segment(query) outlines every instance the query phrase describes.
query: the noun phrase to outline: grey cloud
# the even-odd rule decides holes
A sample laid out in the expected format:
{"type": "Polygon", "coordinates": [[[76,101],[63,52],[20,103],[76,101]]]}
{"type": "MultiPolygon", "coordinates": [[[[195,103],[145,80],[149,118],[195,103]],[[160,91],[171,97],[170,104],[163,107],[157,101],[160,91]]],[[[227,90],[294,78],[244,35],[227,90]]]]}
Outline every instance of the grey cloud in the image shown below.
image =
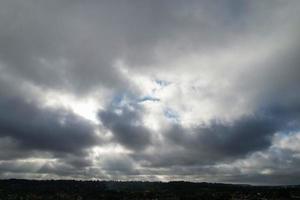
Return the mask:
{"type": "Polygon", "coordinates": [[[271,138],[274,133],[279,130],[278,124],[267,118],[253,116],[240,119],[230,124],[214,122],[209,125],[205,125],[192,128],[186,128],[176,125],[173,126],[163,134],[164,139],[162,144],[158,146],[154,152],[143,154],[138,153],[132,156],[135,158],[143,160],[144,158],[150,165],[166,167],[177,166],[207,165],[229,160],[234,160],[241,157],[244,157],[254,152],[267,148],[271,145],[271,138]]]}
{"type": "Polygon", "coordinates": [[[115,140],[126,147],[130,149],[137,150],[144,150],[147,146],[151,144],[151,131],[146,128],[141,122],[141,118],[142,116],[138,107],[133,110],[129,110],[131,108],[123,107],[120,114],[118,114],[113,110],[105,110],[99,112],[99,117],[104,126],[109,129],[112,133],[115,140]]]}
{"type": "MultiPolygon", "coordinates": [[[[272,13],[272,9],[262,10],[264,4],[259,1],[241,3],[233,0],[225,1],[192,1],[187,4],[180,1],[132,1],[91,1],[83,3],[79,1],[36,1],[32,0],[26,1],[1,1],[1,16],[0,25],[1,29],[0,40],[1,45],[0,52],[0,60],[5,67],[4,72],[46,88],[65,89],[81,93],[97,89],[98,87],[121,88],[129,84],[120,72],[113,67],[116,61],[123,59],[137,70],[149,71],[149,68],[141,67],[152,63],[159,62],[161,57],[168,60],[179,54],[192,52],[196,50],[203,53],[225,47],[230,43],[246,36],[243,30],[246,26],[253,32],[257,32],[256,26],[262,19],[251,21],[252,15],[255,11],[272,13]],[[156,56],[157,52],[164,54],[163,56],[156,56]]],[[[267,19],[263,27],[275,19],[266,17],[267,19]]],[[[273,10],[278,7],[278,2],[272,6],[273,10]]]]}
{"type": "MultiPolygon", "coordinates": [[[[96,85],[102,84],[112,86],[116,86],[118,82],[122,82],[122,78],[118,74],[112,66],[116,55],[114,51],[115,45],[106,42],[111,33],[106,33],[107,28],[105,24],[101,24],[97,26],[96,22],[91,22],[90,18],[84,15],[94,6],[90,6],[82,10],[80,4],[68,1],[47,3],[46,1],[41,2],[31,1],[4,1],[1,5],[1,12],[5,13],[0,22],[2,31],[0,36],[1,46],[1,62],[5,67],[4,72],[31,82],[42,87],[84,92],[95,89],[96,85]]],[[[103,19],[100,14],[97,18],[101,20],[103,19]]]]}
{"type": "Polygon", "coordinates": [[[42,108],[34,102],[28,102],[24,99],[13,97],[4,97],[2,96],[0,100],[0,136],[3,138],[10,138],[20,149],[18,150],[36,150],[67,153],[81,153],[84,149],[97,144],[99,140],[95,134],[93,125],[86,121],[74,115],[72,112],[65,110],[46,108],[42,108]]]}
{"type": "Polygon", "coordinates": [[[67,177],[67,178],[71,177],[76,178],[84,178],[84,176],[86,176],[85,172],[85,168],[83,168],[76,166],[71,165],[63,160],[59,160],[55,161],[50,161],[41,166],[37,172],[39,174],[48,174],[54,176],[63,177],[67,177]]]}
{"type": "Polygon", "coordinates": [[[46,155],[40,155],[40,154],[33,151],[20,151],[20,148],[19,150],[17,142],[8,137],[3,137],[1,138],[0,139],[0,157],[2,161],[5,160],[13,160],[17,158],[25,158],[33,156],[33,157],[44,156],[46,155]]]}
{"type": "Polygon", "coordinates": [[[244,158],[258,151],[264,150],[271,147],[274,134],[280,132],[288,132],[298,130],[300,123],[296,116],[300,114],[299,110],[294,108],[290,111],[285,107],[278,106],[256,112],[258,114],[249,115],[229,123],[218,121],[214,121],[209,124],[189,128],[185,128],[179,125],[173,125],[163,133],[163,142],[156,146],[153,152],[142,153],[136,152],[133,156],[136,160],[145,161],[146,165],[166,167],[179,166],[186,167],[213,164],[224,162],[233,161],[237,159],[244,158]]]}
{"type": "Polygon", "coordinates": [[[1,177],[1,173],[9,172],[16,173],[23,173],[25,172],[30,173],[35,172],[37,167],[36,163],[32,162],[23,162],[17,161],[13,160],[15,161],[9,161],[1,162],[0,167],[0,175],[1,177]]]}
{"type": "Polygon", "coordinates": [[[181,145],[187,148],[191,146],[195,147],[200,154],[205,153],[208,157],[205,159],[212,160],[234,156],[239,156],[247,154],[269,146],[271,142],[270,137],[278,128],[276,123],[273,124],[269,119],[261,119],[258,117],[253,116],[245,119],[240,119],[236,121],[231,124],[213,123],[205,127],[200,127],[193,129],[188,129],[176,128],[171,130],[168,134],[169,138],[176,145],[181,145]]]}
{"type": "MultiPolygon", "coordinates": [[[[290,150],[283,149],[279,147],[274,146],[270,148],[257,154],[253,154],[250,158],[246,158],[244,162],[248,163],[253,167],[241,166],[249,172],[245,173],[241,171],[237,173],[233,173],[227,177],[223,177],[223,180],[227,182],[245,183],[260,184],[264,185],[293,184],[298,184],[299,178],[299,172],[300,160],[298,156],[297,157],[298,152],[290,150]],[[253,166],[252,162],[256,162],[253,166]]],[[[219,174],[220,172],[223,170],[219,170],[219,174]]]]}
{"type": "Polygon", "coordinates": [[[76,168],[80,169],[94,165],[93,164],[93,160],[90,158],[86,156],[82,156],[78,157],[79,156],[68,155],[70,156],[63,157],[64,162],[67,163],[72,166],[76,168]]]}
{"type": "Polygon", "coordinates": [[[103,171],[110,175],[115,176],[116,179],[118,175],[138,175],[139,173],[137,169],[135,168],[134,163],[134,162],[130,157],[122,155],[112,155],[114,156],[105,157],[101,159],[102,164],[101,167],[103,171]]]}
{"type": "MultiPolygon", "coordinates": [[[[35,169],[35,173],[42,175],[48,174],[50,176],[56,176],[60,177],[86,179],[90,178],[111,179],[118,179],[119,176],[138,175],[139,171],[135,169],[134,162],[131,158],[125,155],[120,155],[112,154],[110,155],[104,155],[94,160],[88,158],[69,156],[60,159],[50,160],[41,164],[34,162],[25,162],[24,168],[18,161],[10,161],[4,164],[3,165],[3,172],[12,172],[17,171],[17,173],[21,173],[28,172],[26,166],[29,164],[34,165],[39,167],[32,167],[35,169]],[[7,170],[11,166],[13,170],[7,170]]],[[[0,174],[1,172],[1,164],[0,166],[0,174]]]]}

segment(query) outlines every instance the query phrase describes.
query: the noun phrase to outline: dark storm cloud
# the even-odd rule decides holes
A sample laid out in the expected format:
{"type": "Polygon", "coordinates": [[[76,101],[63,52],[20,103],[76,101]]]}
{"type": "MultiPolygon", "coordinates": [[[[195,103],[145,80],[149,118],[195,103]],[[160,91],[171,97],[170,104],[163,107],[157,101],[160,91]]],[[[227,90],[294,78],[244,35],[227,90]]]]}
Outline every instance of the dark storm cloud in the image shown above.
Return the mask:
{"type": "Polygon", "coordinates": [[[174,166],[186,166],[217,163],[221,161],[232,160],[236,159],[240,157],[244,157],[253,152],[264,149],[270,146],[272,136],[281,126],[267,117],[262,117],[250,116],[236,121],[230,124],[214,122],[209,125],[207,125],[191,128],[186,128],[176,125],[173,126],[163,134],[164,140],[163,144],[150,154],[138,154],[133,156],[139,159],[144,159],[144,157],[149,161],[150,165],[167,167],[174,166]]]}
{"type": "Polygon", "coordinates": [[[0,150],[0,158],[2,161],[7,160],[23,159],[32,158],[43,158],[52,157],[51,153],[46,152],[42,152],[39,150],[38,150],[30,149],[32,150],[21,148],[16,140],[9,137],[1,137],[0,140],[0,145],[1,143],[0,150]]]}
{"type": "Polygon", "coordinates": [[[10,138],[19,149],[20,151],[25,150],[37,150],[53,152],[72,153],[79,153],[92,145],[97,144],[99,140],[94,133],[94,127],[88,122],[78,117],[71,112],[66,110],[43,108],[37,105],[36,102],[28,102],[24,99],[13,97],[6,97],[0,96],[0,134],[1,138],[10,138]]]}
{"type": "Polygon", "coordinates": [[[171,141],[176,145],[183,146],[188,149],[190,147],[197,149],[193,149],[200,154],[207,154],[206,160],[211,160],[220,159],[233,156],[241,156],[266,147],[270,146],[270,137],[278,128],[278,124],[268,119],[252,116],[251,117],[237,120],[231,124],[225,124],[214,122],[206,127],[200,127],[193,129],[187,129],[175,127],[169,131],[168,136],[171,141]]]}
{"type": "Polygon", "coordinates": [[[16,174],[12,177],[21,177],[25,178],[29,174],[47,174],[59,176],[76,175],[76,172],[81,173],[82,169],[90,165],[92,161],[88,157],[88,149],[100,143],[100,139],[95,133],[95,126],[66,109],[60,108],[43,107],[38,100],[33,98],[28,88],[27,93],[22,92],[12,84],[7,85],[6,81],[0,80],[1,84],[0,88],[4,87],[0,92],[0,161],[0,177],[5,178],[11,178],[12,174],[16,174]]]}
{"type": "Polygon", "coordinates": [[[243,117],[232,122],[212,121],[210,124],[187,128],[174,124],[167,130],[163,134],[164,139],[162,144],[158,145],[154,152],[142,154],[138,152],[132,156],[138,160],[146,160],[149,165],[165,167],[178,166],[192,166],[214,164],[230,160],[232,161],[236,159],[245,158],[255,152],[267,149],[272,146],[272,139],[275,133],[297,131],[300,127],[300,123],[299,119],[300,111],[298,103],[286,106],[278,105],[268,105],[268,108],[260,110],[255,114],[243,117]]]}
{"type": "Polygon", "coordinates": [[[127,106],[120,109],[120,113],[118,113],[114,110],[105,110],[99,112],[99,117],[104,126],[111,131],[115,140],[119,143],[130,149],[136,150],[140,150],[144,149],[151,144],[151,132],[143,124],[141,120],[142,117],[140,108],[135,106],[134,110],[130,110],[127,106]]]}

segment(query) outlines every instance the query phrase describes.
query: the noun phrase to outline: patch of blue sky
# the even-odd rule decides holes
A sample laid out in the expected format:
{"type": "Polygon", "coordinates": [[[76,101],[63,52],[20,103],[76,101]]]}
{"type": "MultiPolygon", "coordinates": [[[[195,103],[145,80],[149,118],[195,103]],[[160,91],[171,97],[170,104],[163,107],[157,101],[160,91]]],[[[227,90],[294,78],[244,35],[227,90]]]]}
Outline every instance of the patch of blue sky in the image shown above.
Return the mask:
{"type": "Polygon", "coordinates": [[[140,98],[139,101],[140,102],[144,102],[149,101],[156,102],[160,101],[160,99],[149,95],[147,95],[145,96],[140,98]]]}
{"type": "Polygon", "coordinates": [[[165,80],[157,79],[155,81],[156,85],[157,84],[161,86],[161,87],[165,87],[169,85],[170,84],[172,83],[170,82],[165,80]]]}
{"type": "Polygon", "coordinates": [[[131,106],[139,103],[148,102],[159,102],[160,100],[160,99],[150,95],[146,95],[146,96],[139,97],[129,92],[118,92],[113,98],[110,104],[112,108],[113,107],[121,107],[127,105],[131,105],[131,106]]]}
{"type": "Polygon", "coordinates": [[[119,107],[124,105],[125,104],[130,104],[136,101],[136,96],[129,92],[123,91],[125,92],[119,92],[115,94],[110,104],[111,104],[112,107],[119,107]]]}
{"type": "Polygon", "coordinates": [[[165,117],[174,122],[177,123],[180,121],[180,117],[178,113],[172,109],[170,108],[165,108],[163,111],[165,117]]]}

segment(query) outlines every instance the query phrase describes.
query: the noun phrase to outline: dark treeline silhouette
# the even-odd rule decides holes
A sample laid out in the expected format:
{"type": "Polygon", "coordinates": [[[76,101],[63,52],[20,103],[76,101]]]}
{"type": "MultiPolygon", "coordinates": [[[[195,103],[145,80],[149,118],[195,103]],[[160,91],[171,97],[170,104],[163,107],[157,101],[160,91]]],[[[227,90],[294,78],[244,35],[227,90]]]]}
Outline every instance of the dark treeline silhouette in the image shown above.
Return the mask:
{"type": "Polygon", "coordinates": [[[166,183],[162,182],[133,182],[103,181],[85,181],[63,180],[43,180],[39,181],[35,180],[25,180],[11,179],[9,180],[0,180],[0,200],[80,200],[89,200],[110,199],[121,200],[132,199],[141,200],[145,199],[178,200],[185,199],[189,200],[198,199],[209,200],[244,199],[276,199],[280,200],[289,199],[300,199],[300,186],[261,186],[239,185],[212,183],[171,182],[166,183]]]}

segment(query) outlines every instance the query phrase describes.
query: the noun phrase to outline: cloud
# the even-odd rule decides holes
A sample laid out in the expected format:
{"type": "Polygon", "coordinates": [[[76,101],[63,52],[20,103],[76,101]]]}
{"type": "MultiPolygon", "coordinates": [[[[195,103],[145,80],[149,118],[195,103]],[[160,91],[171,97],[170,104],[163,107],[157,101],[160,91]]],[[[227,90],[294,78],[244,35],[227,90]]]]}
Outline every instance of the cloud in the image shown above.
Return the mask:
{"type": "Polygon", "coordinates": [[[122,145],[130,149],[137,150],[141,150],[145,148],[151,144],[151,131],[144,126],[141,120],[142,115],[140,113],[139,107],[129,108],[125,106],[118,111],[117,112],[113,110],[101,111],[99,113],[99,117],[104,126],[111,131],[115,140],[122,145]]]}
{"type": "Polygon", "coordinates": [[[72,178],[85,179],[96,178],[126,180],[174,180],[213,181],[253,183],[296,183],[299,165],[297,142],[299,129],[300,97],[298,90],[300,84],[299,73],[299,15],[300,5],[298,1],[264,1],[256,0],[244,2],[234,0],[172,1],[165,0],[159,1],[71,1],[67,0],[39,1],[3,0],[0,4],[0,177],[5,178],[15,177],[36,178],[72,178]]]}
{"type": "MultiPolygon", "coordinates": [[[[299,141],[299,132],[290,132],[289,134],[280,132],[276,134],[273,139],[273,143],[267,150],[259,151],[243,159],[241,159],[227,165],[228,170],[233,168],[240,169],[239,172],[240,173],[232,174],[226,178],[225,176],[223,180],[238,182],[245,182],[257,184],[271,185],[278,184],[297,184],[297,180],[299,171],[299,148],[291,148],[295,142],[299,141]]],[[[220,172],[223,170],[219,170],[220,172]]]]}
{"type": "Polygon", "coordinates": [[[87,124],[78,119],[70,113],[58,112],[53,112],[49,111],[44,114],[45,111],[34,110],[34,107],[30,109],[30,105],[27,104],[23,105],[19,102],[15,102],[15,104],[2,104],[0,105],[6,108],[1,111],[6,111],[3,117],[1,115],[1,137],[10,137],[16,140],[19,145],[24,148],[46,150],[62,152],[80,152],[85,147],[95,144],[97,140],[93,133],[93,129],[87,124]],[[7,109],[13,109],[11,108],[17,109],[17,113],[9,113],[7,109]],[[14,126],[17,122],[18,126],[14,126]],[[31,119],[28,119],[29,115],[31,119]]]}
{"type": "MultiPolygon", "coordinates": [[[[17,0],[2,2],[1,9],[3,16],[0,23],[2,32],[0,40],[2,41],[1,58],[5,72],[47,88],[66,89],[81,93],[94,90],[101,86],[112,88],[123,88],[124,84],[129,84],[115,66],[118,60],[123,60],[136,70],[145,71],[152,70],[156,64],[164,63],[175,56],[196,52],[202,54],[206,52],[212,53],[224,48],[234,41],[245,37],[254,32],[275,29],[269,25],[271,20],[284,20],[285,18],[273,13],[273,9],[279,9],[280,3],[267,4],[256,1],[252,3],[238,3],[234,1],[217,2],[212,3],[208,1],[193,1],[187,4],[177,1],[170,3],[166,1],[138,2],[134,1],[118,2],[114,1],[110,2],[106,1],[101,2],[93,1],[84,4],[78,1],[55,1],[51,2],[43,1],[39,2],[31,1],[23,2],[17,0]],[[259,18],[255,17],[257,13],[263,16],[259,18]],[[249,32],[243,31],[243,28],[247,28],[249,32]],[[273,19],[266,16],[272,14],[273,19]],[[258,22],[260,26],[256,26],[258,22]]],[[[292,4],[281,8],[291,8],[292,4]]]]}
{"type": "Polygon", "coordinates": [[[280,125],[273,121],[269,117],[257,116],[249,116],[229,124],[218,122],[213,122],[208,125],[200,125],[197,127],[187,128],[176,125],[171,126],[163,135],[163,139],[160,144],[155,147],[153,151],[144,153],[146,154],[137,152],[134,156],[137,160],[146,160],[150,165],[155,166],[165,167],[180,166],[184,167],[219,163],[223,161],[233,160],[245,157],[250,154],[257,151],[268,148],[272,143],[271,139],[276,132],[280,130],[280,125]]]}
{"type": "Polygon", "coordinates": [[[40,105],[38,100],[31,100],[25,96],[20,96],[20,94],[15,94],[14,96],[1,92],[0,95],[0,136],[3,143],[9,146],[10,145],[17,148],[20,153],[23,151],[39,151],[77,154],[83,152],[85,149],[90,147],[99,143],[100,139],[95,135],[95,127],[89,122],[77,116],[69,110],[47,107],[40,105]]]}

